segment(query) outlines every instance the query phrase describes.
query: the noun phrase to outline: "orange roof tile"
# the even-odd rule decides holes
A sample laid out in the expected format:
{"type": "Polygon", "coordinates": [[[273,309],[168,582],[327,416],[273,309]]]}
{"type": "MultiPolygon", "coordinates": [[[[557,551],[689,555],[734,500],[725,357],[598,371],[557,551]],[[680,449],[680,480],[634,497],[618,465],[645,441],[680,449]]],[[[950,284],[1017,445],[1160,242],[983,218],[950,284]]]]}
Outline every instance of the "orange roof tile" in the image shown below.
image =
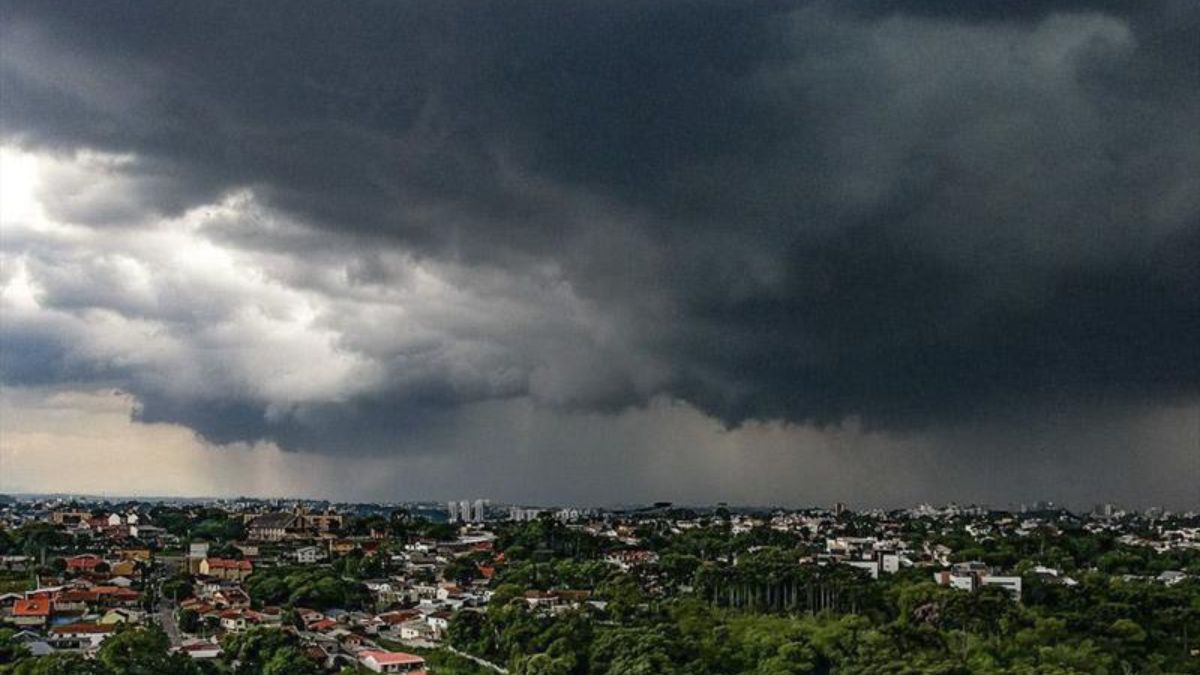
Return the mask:
{"type": "Polygon", "coordinates": [[[13,616],[18,617],[49,617],[51,610],[51,604],[49,600],[41,597],[35,598],[19,599],[14,603],[13,612],[13,616]]]}

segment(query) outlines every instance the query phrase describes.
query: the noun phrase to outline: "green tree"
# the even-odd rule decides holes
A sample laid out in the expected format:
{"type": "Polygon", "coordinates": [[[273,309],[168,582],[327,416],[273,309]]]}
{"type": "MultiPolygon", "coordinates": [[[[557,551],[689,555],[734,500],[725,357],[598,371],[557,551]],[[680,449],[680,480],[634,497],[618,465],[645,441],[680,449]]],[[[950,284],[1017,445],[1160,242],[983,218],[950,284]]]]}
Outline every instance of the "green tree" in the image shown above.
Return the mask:
{"type": "Polygon", "coordinates": [[[241,634],[233,634],[226,636],[222,642],[223,660],[231,664],[237,664],[231,671],[236,675],[257,675],[262,674],[279,653],[286,653],[274,666],[279,667],[286,663],[291,663],[291,655],[284,652],[298,652],[299,646],[298,638],[292,633],[265,627],[254,627],[241,634]]]}
{"type": "Polygon", "coordinates": [[[113,672],[125,675],[199,675],[199,670],[190,657],[182,653],[168,653],[170,645],[167,635],[158,627],[148,627],[143,629],[124,629],[103,641],[97,655],[97,660],[113,672]]]}
{"type": "Polygon", "coordinates": [[[194,588],[190,576],[185,573],[173,577],[163,582],[161,586],[162,597],[177,600],[182,600],[192,596],[194,592],[194,588]]]}
{"type": "Polygon", "coordinates": [[[178,627],[182,631],[188,633],[197,633],[201,628],[201,619],[199,613],[189,608],[185,608],[179,611],[177,619],[178,627]]]}
{"type": "Polygon", "coordinates": [[[266,662],[261,671],[262,675],[322,675],[323,669],[296,647],[287,646],[276,650],[266,662]]]}
{"type": "Polygon", "coordinates": [[[548,654],[536,654],[526,659],[513,671],[515,675],[572,675],[574,664],[573,660],[565,656],[553,657],[548,654]]]}
{"type": "Polygon", "coordinates": [[[115,673],[99,661],[88,659],[80,654],[72,653],[56,653],[44,657],[28,658],[21,660],[10,672],[14,675],[115,675],[115,673]]]}
{"type": "Polygon", "coordinates": [[[29,650],[25,644],[15,639],[16,634],[14,630],[5,628],[0,628],[0,665],[13,663],[29,655],[29,650]]]}

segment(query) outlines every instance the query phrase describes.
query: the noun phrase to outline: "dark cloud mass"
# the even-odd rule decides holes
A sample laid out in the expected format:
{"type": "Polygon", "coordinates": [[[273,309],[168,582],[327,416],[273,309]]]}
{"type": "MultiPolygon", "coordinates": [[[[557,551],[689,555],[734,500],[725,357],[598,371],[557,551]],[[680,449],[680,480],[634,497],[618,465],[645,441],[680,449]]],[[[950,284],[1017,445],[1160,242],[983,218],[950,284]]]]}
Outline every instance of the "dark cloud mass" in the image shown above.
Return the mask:
{"type": "Polygon", "coordinates": [[[77,349],[70,317],[152,322],[204,349],[237,355],[255,338],[220,326],[248,327],[234,286],[173,287],[131,296],[122,271],[82,254],[64,270],[63,254],[14,238],[4,248],[24,255],[54,315],[5,325],[5,382],[104,379],[136,393],[143,420],[180,422],[219,442],[272,438],[286,447],[355,451],[421,438],[463,403],[524,397],[561,409],[612,412],[662,397],[681,400],[732,426],[751,420],[835,424],[850,418],[887,430],[949,426],[1056,405],[1170,404],[1200,394],[1200,120],[1199,3],[1180,1],[861,2],[309,2],[100,3],[4,0],[0,72],[5,142],[63,157],[84,150],[125,158],[106,169],[112,189],[65,189],[44,195],[50,216],[120,236],[249,190],[258,216],[241,211],[205,224],[205,237],[259,261],[279,284],[326,298],[312,325],[328,332],[343,357],[340,386],[302,396],[261,384],[279,371],[197,366],[196,387],[182,387],[162,370],[181,346],[163,343],[146,356],[77,349]],[[446,286],[431,291],[412,266],[435,270],[446,286]]]}

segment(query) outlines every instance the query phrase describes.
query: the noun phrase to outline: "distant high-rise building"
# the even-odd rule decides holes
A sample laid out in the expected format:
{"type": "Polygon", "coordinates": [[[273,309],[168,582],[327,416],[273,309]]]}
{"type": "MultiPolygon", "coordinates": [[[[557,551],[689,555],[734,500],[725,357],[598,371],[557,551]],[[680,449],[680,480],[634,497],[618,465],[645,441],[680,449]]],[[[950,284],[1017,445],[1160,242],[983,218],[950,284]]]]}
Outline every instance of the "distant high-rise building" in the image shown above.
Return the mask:
{"type": "Polygon", "coordinates": [[[516,522],[525,522],[534,521],[538,519],[541,513],[540,509],[516,507],[509,508],[509,519],[516,522]]]}
{"type": "Polygon", "coordinates": [[[488,504],[488,500],[480,499],[476,499],[473,504],[473,510],[471,516],[472,522],[480,523],[485,521],[485,511],[488,504]]]}
{"type": "Polygon", "coordinates": [[[458,503],[455,501],[448,501],[448,519],[450,523],[454,523],[459,520],[459,516],[458,503]]]}

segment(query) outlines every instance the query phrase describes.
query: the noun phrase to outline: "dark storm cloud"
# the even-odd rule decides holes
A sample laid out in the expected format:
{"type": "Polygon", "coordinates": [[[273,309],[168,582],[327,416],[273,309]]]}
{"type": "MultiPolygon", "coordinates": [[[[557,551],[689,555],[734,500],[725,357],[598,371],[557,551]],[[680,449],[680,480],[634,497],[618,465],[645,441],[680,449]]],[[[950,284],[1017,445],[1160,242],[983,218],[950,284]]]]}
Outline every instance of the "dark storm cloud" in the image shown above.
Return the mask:
{"type": "Polygon", "coordinates": [[[1011,0],[1007,2],[990,2],[986,0],[960,0],[952,3],[936,0],[852,0],[844,4],[849,8],[867,15],[912,15],[921,17],[960,20],[989,21],[1024,21],[1041,19],[1052,13],[1091,11],[1120,14],[1134,11],[1138,5],[1120,0],[1011,0]]]}
{"type": "MultiPolygon", "coordinates": [[[[1055,400],[1108,403],[1193,397],[1200,386],[1200,208],[1199,71],[1195,49],[1196,3],[1050,0],[1007,3],[581,2],[275,3],[5,3],[1,73],[4,136],[28,147],[61,151],[85,148],[133,156],[122,202],[49,195],[49,210],[99,227],[155,215],[171,217],[241,187],[317,232],[296,238],[239,221],[211,231],[231,246],[317,257],[331,246],[357,249],[353,284],[387,286],[387,271],[371,263],[378,247],[519,275],[550,264],[594,314],[619,327],[620,339],[561,329],[550,347],[535,341],[541,316],[506,340],[503,357],[476,350],[469,383],[448,362],[406,379],[411,362],[361,337],[373,321],[331,318],[344,349],[373,356],[389,376],[370,390],[273,417],[263,399],[166,396],[134,377],[146,420],[179,420],[217,440],[270,437],[290,446],[386,445],[391,433],[465,401],[523,396],[566,408],[616,410],[660,395],[681,398],[730,424],[756,419],[833,423],[853,416],[886,428],[953,422],[1055,400]]],[[[294,283],[320,284],[319,274],[297,271],[294,283]]]]}

